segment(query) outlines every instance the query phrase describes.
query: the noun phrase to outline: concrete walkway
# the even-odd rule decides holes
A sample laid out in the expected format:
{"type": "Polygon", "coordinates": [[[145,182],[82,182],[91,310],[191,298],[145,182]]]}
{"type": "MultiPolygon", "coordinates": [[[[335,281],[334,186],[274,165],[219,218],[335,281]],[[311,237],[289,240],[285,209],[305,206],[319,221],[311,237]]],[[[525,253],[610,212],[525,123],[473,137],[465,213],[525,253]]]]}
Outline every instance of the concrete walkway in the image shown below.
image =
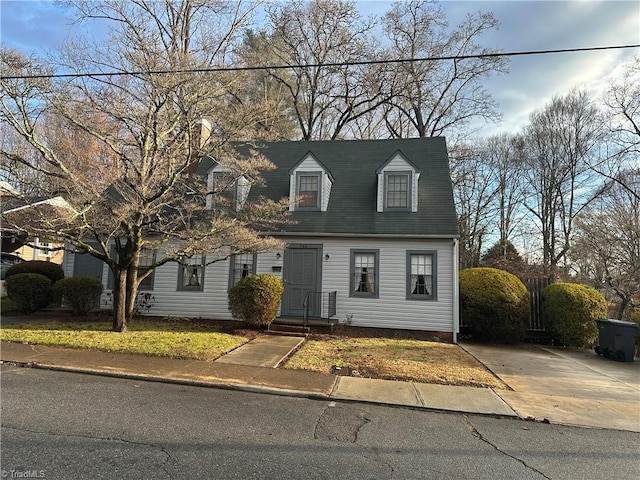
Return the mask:
{"type": "Polygon", "coordinates": [[[292,336],[266,335],[258,337],[221,357],[214,361],[217,363],[221,363],[262,367],[277,368],[283,361],[305,341],[304,338],[292,336]]]}
{"type": "Polygon", "coordinates": [[[575,350],[527,345],[521,348],[472,344],[464,344],[463,347],[512,388],[513,391],[496,390],[497,394],[518,413],[519,417],[547,421],[551,423],[620,429],[640,432],[640,362],[619,363],[599,356],[589,350],[575,350]]]}

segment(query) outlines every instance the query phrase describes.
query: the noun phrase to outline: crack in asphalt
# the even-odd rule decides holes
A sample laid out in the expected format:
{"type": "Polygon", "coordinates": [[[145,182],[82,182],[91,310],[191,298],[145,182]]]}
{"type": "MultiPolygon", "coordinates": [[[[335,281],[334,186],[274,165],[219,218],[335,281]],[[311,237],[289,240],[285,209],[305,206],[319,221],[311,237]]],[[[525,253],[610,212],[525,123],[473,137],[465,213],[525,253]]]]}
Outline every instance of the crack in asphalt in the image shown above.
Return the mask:
{"type": "Polygon", "coordinates": [[[388,468],[390,474],[389,478],[393,480],[395,471],[393,465],[389,462],[385,460],[380,456],[379,449],[376,447],[372,447],[370,450],[374,457],[372,458],[370,454],[364,453],[363,456],[365,458],[378,463],[388,468]]]}
{"type": "Polygon", "coordinates": [[[167,468],[171,455],[166,449],[159,445],[151,443],[138,442],[129,440],[112,437],[106,437],[78,434],[67,434],[44,431],[37,430],[21,427],[2,425],[2,429],[35,434],[46,435],[54,437],[73,438],[78,438],[103,441],[108,441],[126,444],[153,448],[159,450],[165,457],[165,459],[160,466],[170,480],[174,478],[167,468]]]}
{"type": "Polygon", "coordinates": [[[551,480],[552,479],[539,470],[529,465],[523,460],[517,457],[506,452],[490,441],[483,436],[472,423],[468,417],[469,416],[463,415],[464,420],[470,430],[472,435],[488,445],[498,452],[518,462],[524,466],[524,467],[537,473],[547,480],[551,480]]]}
{"type": "Polygon", "coordinates": [[[320,415],[314,428],[314,439],[319,440],[325,440],[344,443],[357,443],[360,430],[371,421],[365,414],[354,414],[347,409],[333,402],[329,402],[320,415]]]}

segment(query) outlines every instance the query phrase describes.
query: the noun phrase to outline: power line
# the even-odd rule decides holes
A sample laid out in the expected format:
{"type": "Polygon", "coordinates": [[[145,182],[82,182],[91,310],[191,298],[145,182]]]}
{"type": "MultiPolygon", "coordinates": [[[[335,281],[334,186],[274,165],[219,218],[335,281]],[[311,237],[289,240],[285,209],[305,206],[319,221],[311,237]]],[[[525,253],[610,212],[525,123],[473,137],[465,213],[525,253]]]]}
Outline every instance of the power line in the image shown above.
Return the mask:
{"type": "Polygon", "coordinates": [[[629,45],[607,46],[563,49],[541,50],[510,52],[499,52],[469,55],[459,55],[402,59],[372,60],[327,63],[285,65],[261,66],[215,67],[173,70],[123,71],[85,73],[21,75],[9,76],[0,76],[0,80],[39,79],[68,78],[119,76],[160,75],[186,73],[211,73],[243,71],[278,70],[296,68],[312,68],[335,67],[388,64],[411,63],[430,61],[460,60],[484,58],[509,57],[565,53],[585,52],[636,48],[640,48],[640,44],[629,45]]]}

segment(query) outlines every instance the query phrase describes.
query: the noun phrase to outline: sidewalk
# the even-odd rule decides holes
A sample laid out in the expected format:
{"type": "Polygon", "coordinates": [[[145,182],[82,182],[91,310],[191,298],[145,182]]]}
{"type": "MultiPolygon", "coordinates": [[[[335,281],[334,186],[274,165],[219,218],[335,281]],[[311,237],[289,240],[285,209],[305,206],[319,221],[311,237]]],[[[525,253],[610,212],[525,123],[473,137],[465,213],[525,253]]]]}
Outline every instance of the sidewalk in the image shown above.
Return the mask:
{"type": "Polygon", "coordinates": [[[173,359],[2,342],[0,352],[1,361],[32,367],[164,382],[176,383],[329,400],[357,401],[464,413],[511,417],[569,425],[626,430],[640,432],[640,371],[638,363],[624,364],[604,360],[594,355],[579,354],[532,346],[527,348],[475,345],[462,346],[514,389],[505,390],[392,381],[331,375],[275,368],[300,342],[300,338],[272,336],[252,341],[213,362],[173,359]]]}
{"type": "MultiPolygon", "coordinates": [[[[516,413],[491,389],[414,383],[320,374],[311,372],[230,363],[227,355],[214,362],[191,360],[181,360],[133,355],[2,342],[0,352],[1,361],[32,367],[155,381],[182,383],[191,385],[238,389],[248,391],[331,400],[346,400],[478,414],[517,417],[516,413]]],[[[289,352],[292,337],[274,337],[268,342],[251,342],[236,350],[231,357],[239,361],[243,358],[260,363],[259,357],[273,357],[273,350],[278,348],[273,339],[283,339],[284,351],[289,352]]]]}

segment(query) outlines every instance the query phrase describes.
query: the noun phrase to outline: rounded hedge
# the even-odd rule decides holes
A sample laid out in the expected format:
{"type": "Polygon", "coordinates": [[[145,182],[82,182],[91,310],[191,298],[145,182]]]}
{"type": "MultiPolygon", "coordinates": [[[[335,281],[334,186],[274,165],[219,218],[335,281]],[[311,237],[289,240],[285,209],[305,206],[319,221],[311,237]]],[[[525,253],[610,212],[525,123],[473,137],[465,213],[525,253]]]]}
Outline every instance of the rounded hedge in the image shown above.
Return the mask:
{"type": "Polygon", "coordinates": [[[275,318],[281,299],[284,289],[282,280],[277,276],[266,274],[249,275],[241,279],[236,285],[232,287],[229,293],[229,308],[234,318],[241,319],[249,323],[256,325],[269,325],[275,318]]]}
{"type": "Polygon", "coordinates": [[[464,269],[459,274],[460,288],[460,306],[461,324],[469,327],[471,335],[476,339],[483,341],[501,343],[517,343],[523,339],[530,312],[530,304],[529,295],[526,287],[515,275],[502,270],[486,267],[464,269]]]}
{"type": "Polygon", "coordinates": [[[79,277],[64,278],[55,283],[53,287],[54,293],[57,297],[69,303],[74,314],[79,315],[88,313],[96,306],[103,291],[103,285],[101,281],[93,277],[89,277],[77,276],[79,277]]]}
{"type": "Polygon", "coordinates": [[[8,297],[15,302],[16,306],[24,313],[31,313],[47,307],[51,302],[53,298],[52,283],[50,279],[43,275],[35,273],[20,273],[6,278],[6,288],[8,297]]]}
{"type": "Polygon", "coordinates": [[[9,277],[13,275],[29,273],[39,274],[44,276],[51,280],[52,284],[64,278],[64,271],[60,265],[46,261],[34,260],[32,261],[27,261],[18,263],[13,265],[7,270],[5,278],[9,277]]]}
{"type": "Polygon", "coordinates": [[[566,346],[580,348],[591,346],[598,337],[597,318],[607,318],[608,308],[607,302],[602,294],[593,288],[585,285],[565,283],[555,283],[543,289],[541,296],[543,317],[547,328],[555,340],[566,346]]]}

